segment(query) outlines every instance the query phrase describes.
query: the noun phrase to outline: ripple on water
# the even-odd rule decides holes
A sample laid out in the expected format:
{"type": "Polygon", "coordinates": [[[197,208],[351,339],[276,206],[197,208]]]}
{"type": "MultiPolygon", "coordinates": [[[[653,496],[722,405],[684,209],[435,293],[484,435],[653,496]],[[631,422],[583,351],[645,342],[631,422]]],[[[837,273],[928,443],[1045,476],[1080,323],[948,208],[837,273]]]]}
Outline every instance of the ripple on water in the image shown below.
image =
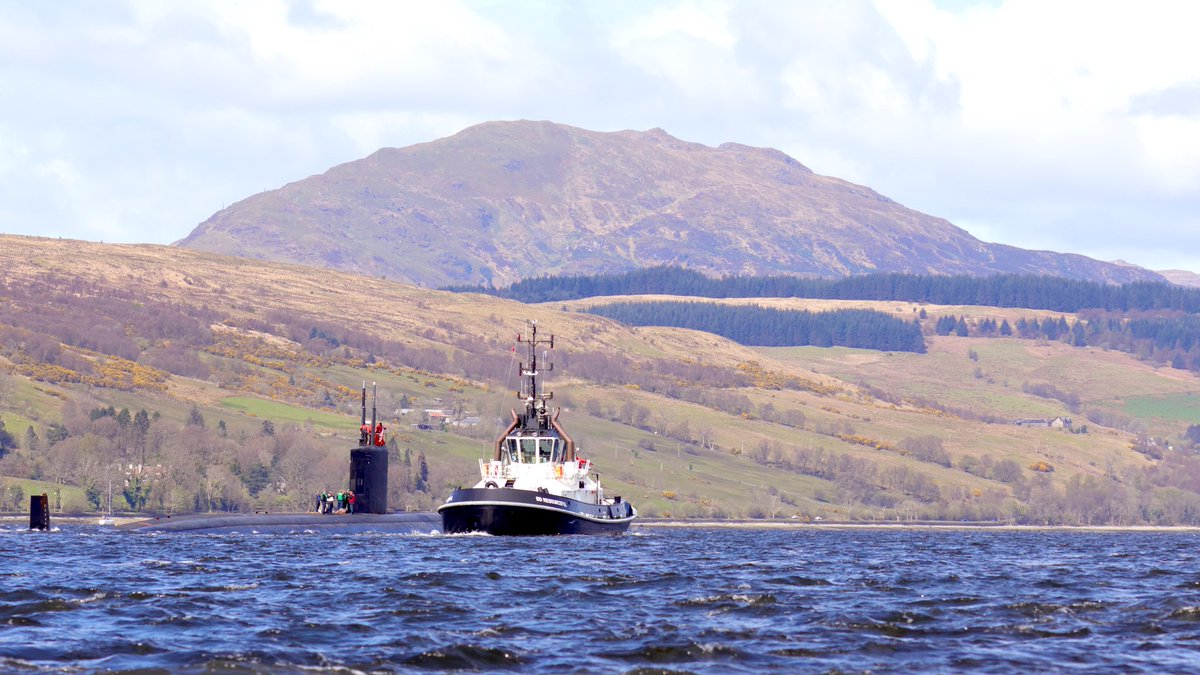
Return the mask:
{"type": "Polygon", "coordinates": [[[1087,627],[1082,627],[1058,631],[1031,625],[1012,626],[1011,633],[1022,637],[1042,639],[1047,638],[1054,638],[1059,639],[1063,638],[1076,639],[1090,636],[1093,632],[1087,627]]]}
{"type": "Polygon", "coordinates": [[[515,651],[467,644],[454,644],[446,647],[419,653],[403,659],[401,663],[410,667],[425,669],[450,671],[504,669],[518,668],[527,662],[515,651]]]}
{"type": "Polygon", "coordinates": [[[986,601],[985,599],[973,596],[958,596],[956,597],[948,597],[922,598],[911,601],[911,604],[919,606],[938,607],[961,607],[977,605],[986,601]]]}
{"type": "Polygon", "coordinates": [[[787,610],[781,607],[778,600],[774,595],[766,594],[723,593],[717,595],[681,600],[674,603],[677,607],[688,608],[700,608],[713,615],[725,613],[731,613],[749,617],[766,617],[777,616],[787,610]]]}
{"type": "Polygon", "coordinates": [[[827,586],[833,586],[832,582],[825,579],[814,578],[798,575],[789,575],[791,576],[777,577],[766,579],[766,583],[776,584],[786,586],[806,587],[827,586]]]}
{"type": "Polygon", "coordinates": [[[1026,601],[1005,605],[1005,608],[1010,610],[1020,615],[1033,618],[1041,617],[1054,614],[1065,610],[1066,606],[1059,604],[1042,602],[1026,601]]]}
{"type": "Polygon", "coordinates": [[[1192,622],[1200,622],[1200,607],[1196,606],[1186,606],[1175,610],[1170,613],[1167,618],[1172,620],[1192,622]]]}
{"type": "Polygon", "coordinates": [[[903,610],[899,611],[889,611],[876,618],[879,621],[901,625],[915,625],[932,623],[939,620],[932,615],[912,611],[903,610]]]}
{"type": "Polygon", "coordinates": [[[684,642],[680,643],[650,643],[628,650],[600,652],[601,656],[609,659],[634,662],[665,663],[684,663],[700,661],[729,660],[737,658],[741,654],[738,650],[722,644],[708,643],[684,642]]]}

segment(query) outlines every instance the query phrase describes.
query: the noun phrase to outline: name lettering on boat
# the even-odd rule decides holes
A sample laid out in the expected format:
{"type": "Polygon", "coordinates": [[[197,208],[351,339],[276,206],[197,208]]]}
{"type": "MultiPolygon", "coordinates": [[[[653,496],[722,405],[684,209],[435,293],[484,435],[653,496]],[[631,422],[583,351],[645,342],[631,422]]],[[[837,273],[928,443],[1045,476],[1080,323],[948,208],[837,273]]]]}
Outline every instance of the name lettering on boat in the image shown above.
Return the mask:
{"type": "Polygon", "coordinates": [[[561,500],[539,496],[535,496],[535,500],[540,503],[544,503],[551,504],[564,508],[568,506],[567,502],[561,500]]]}

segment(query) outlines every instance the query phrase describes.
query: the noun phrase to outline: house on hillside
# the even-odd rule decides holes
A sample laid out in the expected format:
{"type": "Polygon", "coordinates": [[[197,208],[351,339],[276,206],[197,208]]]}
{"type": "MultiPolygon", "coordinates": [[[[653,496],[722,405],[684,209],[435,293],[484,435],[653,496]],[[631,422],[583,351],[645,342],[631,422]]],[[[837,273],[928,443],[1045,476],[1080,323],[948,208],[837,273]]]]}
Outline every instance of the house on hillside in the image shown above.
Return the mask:
{"type": "Polygon", "coordinates": [[[1020,419],[1015,422],[1016,426],[1029,427],[1039,427],[1072,430],[1072,422],[1071,418],[1062,416],[1048,419],[1020,419]]]}
{"type": "Polygon", "coordinates": [[[425,416],[431,426],[436,429],[444,429],[447,423],[450,419],[450,415],[443,410],[437,409],[425,409],[425,416]]]}

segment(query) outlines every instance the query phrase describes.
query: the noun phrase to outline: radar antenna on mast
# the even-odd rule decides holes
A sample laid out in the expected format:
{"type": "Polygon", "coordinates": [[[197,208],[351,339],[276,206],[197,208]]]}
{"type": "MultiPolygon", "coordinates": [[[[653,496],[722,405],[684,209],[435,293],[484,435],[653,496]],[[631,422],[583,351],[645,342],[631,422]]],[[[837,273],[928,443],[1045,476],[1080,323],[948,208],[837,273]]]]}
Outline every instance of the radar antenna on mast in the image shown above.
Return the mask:
{"type": "MultiPolygon", "coordinates": [[[[531,319],[528,323],[530,336],[526,337],[522,334],[517,334],[517,342],[527,345],[528,365],[523,362],[519,363],[519,371],[522,378],[522,391],[516,393],[525,403],[524,428],[547,429],[550,425],[546,402],[553,398],[553,393],[542,391],[541,377],[543,372],[553,371],[553,364],[547,362],[539,367],[537,351],[539,346],[546,346],[550,349],[554,349],[554,335],[541,339],[537,332],[537,322],[531,319]]],[[[547,358],[544,351],[543,361],[547,358]]]]}

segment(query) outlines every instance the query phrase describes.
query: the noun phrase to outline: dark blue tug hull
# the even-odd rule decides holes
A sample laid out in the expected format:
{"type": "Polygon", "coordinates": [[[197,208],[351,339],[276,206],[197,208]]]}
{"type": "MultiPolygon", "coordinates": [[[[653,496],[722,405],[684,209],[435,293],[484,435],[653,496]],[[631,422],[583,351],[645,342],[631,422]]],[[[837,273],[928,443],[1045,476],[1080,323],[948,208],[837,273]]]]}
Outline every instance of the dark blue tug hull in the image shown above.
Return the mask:
{"type": "Polygon", "coordinates": [[[437,509],[441,515],[443,533],[485,532],[495,535],[621,534],[627,531],[635,516],[631,506],[624,502],[607,505],[590,504],[571,499],[533,491],[508,488],[468,488],[454,491],[447,502],[437,509]]]}

